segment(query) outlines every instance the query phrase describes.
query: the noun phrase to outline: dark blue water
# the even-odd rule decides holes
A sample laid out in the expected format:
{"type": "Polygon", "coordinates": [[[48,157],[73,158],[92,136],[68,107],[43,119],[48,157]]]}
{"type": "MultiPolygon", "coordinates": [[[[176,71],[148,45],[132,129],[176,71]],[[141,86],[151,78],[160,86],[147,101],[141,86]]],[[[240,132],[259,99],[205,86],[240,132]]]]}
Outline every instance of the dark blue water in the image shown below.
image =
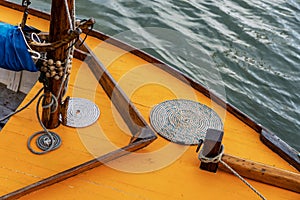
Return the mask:
{"type": "MultiPolygon", "coordinates": [[[[300,0],[216,0],[208,1],[192,0],[188,1],[180,0],[151,1],[147,0],[76,0],[76,12],[78,17],[94,17],[97,22],[95,28],[107,34],[115,36],[148,52],[161,59],[209,88],[218,92],[223,98],[261,124],[272,131],[300,152],[300,16],[300,0]]],[[[49,12],[51,1],[34,0],[32,6],[49,12]]]]}

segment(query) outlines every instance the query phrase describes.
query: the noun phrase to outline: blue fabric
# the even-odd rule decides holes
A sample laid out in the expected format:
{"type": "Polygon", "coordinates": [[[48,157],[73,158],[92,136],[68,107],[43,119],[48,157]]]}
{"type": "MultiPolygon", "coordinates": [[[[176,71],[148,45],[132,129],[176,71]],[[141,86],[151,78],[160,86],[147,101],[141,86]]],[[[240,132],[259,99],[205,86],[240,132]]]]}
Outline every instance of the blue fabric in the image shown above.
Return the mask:
{"type": "Polygon", "coordinates": [[[13,26],[5,23],[0,23],[0,68],[2,68],[14,71],[18,71],[25,70],[33,72],[39,71],[38,70],[33,61],[29,52],[28,51],[23,35],[21,31],[17,26],[13,26]]]}

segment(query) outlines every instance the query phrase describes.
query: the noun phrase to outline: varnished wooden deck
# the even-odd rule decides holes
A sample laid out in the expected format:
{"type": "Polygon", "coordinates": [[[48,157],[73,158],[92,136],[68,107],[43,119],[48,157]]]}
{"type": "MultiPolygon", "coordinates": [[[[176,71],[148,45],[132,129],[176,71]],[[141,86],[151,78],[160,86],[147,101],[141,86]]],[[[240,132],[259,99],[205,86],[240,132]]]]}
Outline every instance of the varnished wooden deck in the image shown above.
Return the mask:
{"type": "MultiPolygon", "coordinates": [[[[202,199],[257,199],[259,198],[235,176],[219,171],[215,174],[199,170],[199,161],[195,152],[196,146],[188,147],[173,144],[159,137],[150,145],[142,150],[86,172],[23,197],[20,199],[202,199]]],[[[35,132],[41,130],[35,115],[35,104],[12,118],[0,133],[0,196],[8,193],[75,166],[123,146],[129,143],[130,137],[127,128],[96,79],[85,63],[76,59],[73,65],[68,95],[90,99],[98,105],[101,111],[101,116],[97,123],[87,128],[75,129],[62,126],[54,130],[62,137],[63,142],[62,147],[55,151],[42,156],[33,155],[27,150],[26,145],[28,137],[35,132]]],[[[195,100],[211,107],[223,117],[225,126],[225,133],[223,141],[226,153],[267,164],[292,171],[297,171],[260,142],[258,133],[206,97],[162,70],[130,53],[110,45],[95,38],[89,37],[86,42],[117,81],[120,86],[148,121],[151,108],[158,103],[168,99],[181,98],[195,100]]],[[[294,200],[300,198],[300,194],[253,181],[248,181],[269,199],[287,199],[294,200]]],[[[15,25],[21,21],[21,14],[17,12],[0,6],[1,20],[15,25]]],[[[45,31],[48,31],[48,22],[44,20],[31,16],[27,23],[45,31]]],[[[24,101],[23,106],[41,88],[41,84],[36,84],[24,101]]]]}

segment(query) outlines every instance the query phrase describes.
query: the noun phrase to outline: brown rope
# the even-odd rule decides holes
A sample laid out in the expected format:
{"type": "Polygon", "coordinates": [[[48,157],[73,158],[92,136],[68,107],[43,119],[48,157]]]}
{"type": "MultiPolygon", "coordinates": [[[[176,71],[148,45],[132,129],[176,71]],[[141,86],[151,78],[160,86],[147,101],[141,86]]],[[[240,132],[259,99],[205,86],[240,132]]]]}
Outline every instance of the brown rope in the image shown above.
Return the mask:
{"type": "Polygon", "coordinates": [[[81,23],[72,31],[70,31],[69,35],[64,38],[64,39],[51,43],[42,43],[35,41],[31,41],[29,44],[33,50],[35,50],[41,52],[46,52],[53,51],[69,43],[75,39],[79,37],[79,36],[82,32],[82,30],[85,30],[94,25],[95,21],[93,18],[90,19],[81,23]]]}

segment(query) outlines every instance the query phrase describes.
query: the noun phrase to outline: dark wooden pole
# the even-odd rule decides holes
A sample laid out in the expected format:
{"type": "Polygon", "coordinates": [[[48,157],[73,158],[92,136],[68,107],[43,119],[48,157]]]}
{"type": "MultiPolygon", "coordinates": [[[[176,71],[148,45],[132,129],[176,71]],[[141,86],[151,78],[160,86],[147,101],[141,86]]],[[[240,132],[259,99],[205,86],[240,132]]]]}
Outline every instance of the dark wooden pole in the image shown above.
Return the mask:
{"type": "MultiPolygon", "coordinates": [[[[49,42],[54,42],[62,39],[66,37],[71,28],[70,19],[74,25],[74,8],[75,0],[66,0],[67,6],[64,0],[52,0],[51,15],[50,19],[49,42]],[[69,13],[66,11],[69,10],[69,13]]],[[[51,103],[52,94],[57,97],[58,103],[58,107],[55,112],[51,112],[51,108],[47,108],[43,109],[42,120],[44,124],[47,128],[52,129],[58,127],[60,123],[59,120],[59,116],[61,108],[61,98],[62,100],[61,93],[58,97],[59,90],[62,83],[62,77],[59,78],[59,80],[55,80],[54,77],[50,77],[48,83],[45,87],[45,96],[44,105],[47,105],[51,103]]],[[[67,50],[69,44],[61,47],[52,52],[48,52],[48,59],[52,59],[54,62],[59,61],[63,62],[66,60],[68,51],[67,50]]]]}
{"type": "Polygon", "coordinates": [[[112,76],[106,69],[105,67],[100,61],[97,57],[88,46],[84,43],[83,45],[79,47],[75,50],[74,55],[77,59],[83,60],[86,62],[96,78],[99,82],[109,98],[110,98],[112,102],[117,109],[120,114],[130,130],[133,136],[131,140],[132,143],[142,139],[149,138],[156,138],[155,134],[151,128],[150,128],[145,120],[137,109],[124,92],[118,85],[112,76]]]}

